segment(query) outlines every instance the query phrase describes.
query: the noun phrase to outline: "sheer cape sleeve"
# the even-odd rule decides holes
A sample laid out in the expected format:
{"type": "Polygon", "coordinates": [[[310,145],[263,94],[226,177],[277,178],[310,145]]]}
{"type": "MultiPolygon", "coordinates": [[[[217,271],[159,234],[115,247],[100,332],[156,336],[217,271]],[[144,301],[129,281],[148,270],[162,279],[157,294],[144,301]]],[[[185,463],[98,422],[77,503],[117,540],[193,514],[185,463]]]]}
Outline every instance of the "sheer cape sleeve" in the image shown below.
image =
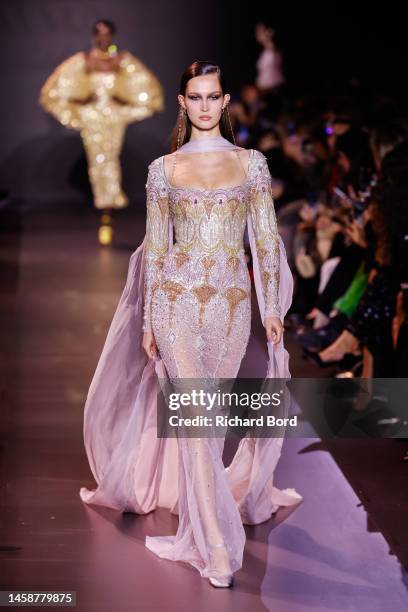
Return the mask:
{"type": "Polygon", "coordinates": [[[50,75],[41,89],[39,99],[39,103],[43,109],[51,114],[63,125],[71,129],[80,130],[82,126],[79,107],[78,103],[71,101],[73,98],[78,99],[86,99],[92,92],[89,81],[85,71],[85,57],[82,52],[78,52],[61,63],[50,75]]]}
{"type": "Polygon", "coordinates": [[[271,183],[271,177],[265,156],[255,149],[254,153],[250,184],[251,193],[249,202],[251,218],[255,237],[255,242],[260,271],[265,308],[264,317],[272,315],[280,317],[283,313],[279,301],[280,269],[280,246],[271,183]]]}
{"type": "Polygon", "coordinates": [[[121,69],[117,76],[113,93],[126,103],[117,110],[124,122],[129,123],[139,121],[151,116],[155,113],[163,111],[164,107],[164,94],[162,86],[156,75],[144,63],[129,52],[125,51],[120,63],[121,69]]]}
{"type": "MultiPolygon", "coordinates": [[[[86,117],[80,104],[72,100],[85,99],[95,92],[90,78],[86,70],[86,61],[84,52],[80,51],[62,62],[50,75],[41,89],[39,99],[39,104],[65,126],[72,129],[81,130],[86,123],[86,117]]],[[[123,51],[120,63],[120,69],[117,73],[111,93],[121,99],[122,105],[114,104],[110,117],[124,124],[143,120],[164,109],[164,96],[163,89],[157,77],[144,63],[129,52],[123,51]]],[[[95,104],[90,104],[91,108],[95,110],[95,104]]]]}
{"type": "Polygon", "coordinates": [[[151,305],[154,292],[159,284],[165,257],[169,248],[169,239],[170,221],[168,197],[168,190],[163,178],[161,167],[161,158],[157,158],[149,166],[146,187],[146,205],[147,209],[146,220],[146,235],[144,281],[144,304],[143,331],[152,331],[151,322],[151,305]]]}
{"type": "MultiPolygon", "coordinates": [[[[249,169],[249,180],[251,191],[247,221],[248,232],[253,262],[254,281],[258,306],[262,322],[265,328],[265,317],[271,314],[275,314],[283,320],[291,305],[293,296],[293,277],[287,259],[284,243],[278,232],[273,202],[271,183],[271,178],[265,157],[261,152],[254,150],[249,169]]],[[[268,361],[266,378],[290,378],[289,357],[282,338],[278,344],[267,341],[269,359],[268,361]]]]}

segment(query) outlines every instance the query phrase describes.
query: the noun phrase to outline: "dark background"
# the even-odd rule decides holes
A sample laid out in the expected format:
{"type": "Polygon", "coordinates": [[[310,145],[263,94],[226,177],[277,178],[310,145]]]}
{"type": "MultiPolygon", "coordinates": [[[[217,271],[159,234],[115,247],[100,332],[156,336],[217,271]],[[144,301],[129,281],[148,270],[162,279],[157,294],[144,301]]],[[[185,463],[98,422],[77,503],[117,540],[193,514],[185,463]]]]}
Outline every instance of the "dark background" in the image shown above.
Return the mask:
{"type": "Polygon", "coordinates": [[[185,67],[196,59],[206,59],[222,65],[231,93],[237,93],[241,84],[254,80],[256,59],[261,49],[254,40],[254,24],[262,19],[275,28],[284,57],[285,76],[294,96],[313,94],[318,98],[322,89],[347,93],[347,83],[356,78],[366,87],[381,90],[406,103],[406,49],[405,22],[394,3],[362,7],[350,2],[333,2],[317,7],[310,4],[280,2],[267,12],[259,2],[236,3],[208,1],[204,3],[161,0],[30,0],[9,0],[0,4],[0,21],[2,30],[1,85],[0,189],[7,189],[15,199],[58,202],[62,200],[83,201],[88,189],[85,158],[79,134],[61,126],[38,106],[39,89],[56,65],[77,51],[90,47],[90,28],[96,19],[107,18],[116,22],[118,30],[116,40],[119,46],[132,52],[151,68],[161,81],[165,92],[165,111],[140,123],[129,126],[122,155],[124,187],[134,202],[142,196],[148,162],[168,150],[169,136],[177,116],[177,95],[180,76],[185,67]]]}

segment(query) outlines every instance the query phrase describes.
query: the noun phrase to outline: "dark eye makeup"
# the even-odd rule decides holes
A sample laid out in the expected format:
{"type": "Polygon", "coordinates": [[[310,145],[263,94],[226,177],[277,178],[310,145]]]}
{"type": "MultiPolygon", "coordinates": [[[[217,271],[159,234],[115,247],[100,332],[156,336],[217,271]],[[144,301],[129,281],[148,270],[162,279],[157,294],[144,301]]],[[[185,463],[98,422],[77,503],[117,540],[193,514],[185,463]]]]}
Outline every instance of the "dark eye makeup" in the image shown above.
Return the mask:
{"type": "MultiPolygon", "coordinates": [[[[195,100],[202,96],[190,95],[187,97],[192,100],[195,100]]],[[[216,95],[208,96],[211,98],[216,100],[220,98],[220,95],[218,94],[214,94],[216,95]]]]}

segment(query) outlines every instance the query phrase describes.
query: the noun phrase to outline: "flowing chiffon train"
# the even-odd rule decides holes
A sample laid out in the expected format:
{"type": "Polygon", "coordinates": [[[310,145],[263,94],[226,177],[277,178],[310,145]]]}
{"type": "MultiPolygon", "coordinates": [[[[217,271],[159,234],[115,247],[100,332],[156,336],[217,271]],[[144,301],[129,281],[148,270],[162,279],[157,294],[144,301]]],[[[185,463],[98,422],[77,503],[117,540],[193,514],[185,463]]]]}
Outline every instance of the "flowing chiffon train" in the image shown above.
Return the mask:
{"type": "MultiPolygon", "coordinates": [[[[292,488],[281,490],[274,486],[274,473],[281,454],[284,431],[280,438],[242,438],[231,464],[225,469],[222,459],[224,439],[214,437],[192,438],[157,438],[157,396],[162,382],[170,378],[160,354],[149,360],[142,346],[143,332],[143,286],[146,236],[130,258],[126,284],[113,317],[103,349],[87,395],[84,414],[84,442],[90,466],[97,485],[96,489],[80,488],[80,497],[84,503],[106,506],[121,512],[148,513],[159,507],[166,507],[180,518],[176,535],[146,536],[145,546],[161,558],[187,562],[198,570],[204,578],[225,572],[228,565],[233,573],[241,568],[245,541],[244,524],[257,524],[268,520],[278,507],[298,504],[304,498],[292,488]]],[[[268,356],[264,384],[275,378],[290,379],[289,356],[282,340],[277,344],[267,341],[268,356]]],[[[283,242],[279,235],[280,292],[279,303],[283,319],[292,301],[293,281],[283,242]]],[[[248,213],[247,226],[253,260],[254,282],[259,310],[264,324],[265,304],[252,220],[248,213]]],[[[170,220],[168,236],[168,249],[173,249],[173,224],[170,220]]]]}
{"type": "MultiPolygon", "coordinates": [[[[106,506],[122,512],[129,511],[144,515],[159,506],[169,508],[172,513],[180,515],[177,534],[166,536],[146,536],[146,546],[161,558],[188,562],[204,576],[213,575],[207,538],[217,543],[217,534],[206,533],[197,503],[197,463],[193,463],[191,448],[195,438],[157,438],[156,400],[160,389],[159,378],[167,378],[167,372],[159,355],[149,361],[142,347],[144,239],[130,259],[126,284],[116,310],[88,393],[84,415],[84,441],[93,475],[98,485],[96,489],[80,488],[80,497],[86,503],[106,506]]],[[[212,497],[216,502],[212,511],[216,512],[223,539],[227,544],[231,568],[234,572],[241,567],[245,542],[243,524],[257,524],[268,520],[279,507],[298,504],[304,498],[292,488],[280,490],[273,485],[274,472],[281,453],[283,438],[246,438],[241,439],[231,464],[225,469],[222,462],[222,446],[219,438],[202,438],[199,464],[211,465],[212,497]]],[[[278,345],[267,341],[268,355],[266,378],[290,378],[288,355],[282,340],[278,345]]],[[[280,255],[281,276],[280,303],[284,317],[291,302],[293,286],[283,243],[280,238],[280,255]]],[[[248,230],[253,259],[254,281],[260,313],[265,311],[251,220],[248,215],[248,230]]],[[[169,237],[169,249],[172,245],[172,233],[169,237]]]]}

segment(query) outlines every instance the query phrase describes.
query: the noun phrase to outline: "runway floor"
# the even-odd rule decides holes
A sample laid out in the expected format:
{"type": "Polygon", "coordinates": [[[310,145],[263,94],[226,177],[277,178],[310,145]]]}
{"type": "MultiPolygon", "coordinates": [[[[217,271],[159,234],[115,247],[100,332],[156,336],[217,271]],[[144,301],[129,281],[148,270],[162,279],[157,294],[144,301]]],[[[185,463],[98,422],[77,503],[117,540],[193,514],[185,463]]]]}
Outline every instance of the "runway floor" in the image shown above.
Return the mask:
{"type": "MultiPolygon", "coordinates": [[[[328,444],[316,437],[285,440],[274,483],[280,488],[293,487],[305,497],[303,503],[295,509],[280,509],[274,519],[254,527],[246,527],[247,539],[243,566],[232,589],[215,589],[191,567],[160,559],[144,547],[144,535],[175,533],[178,519],[163,508],[147,515],[124,514],[83,504],[78,495],[79,487],[93,485],[83,445],[82,426],[84,400],[125,279],[129,257],[144,236],[144,222],[128,209],[117,220],[118,232],[113,247],[101,248],[96,241],[97,215],[91,210],[28,210],[23,214],[3,213],[1,268],[1,473],[0,588],[4,590],[76,590],[78,611],[166,610],[170,612],[191,607],[195,612],[265,610],[281,612],[325,611],[398,612],[408,609],[407,462],[402,462],[406,442],[391,440],[332,440],[328,444]]],[[[259,336],[254,335],[241,368],[241,376],[262,376],[266,357],[259,336]]],[[[321,376],[323,372],[303,360],[290,332],[286,338],[293,377],[321,376]]]]}

